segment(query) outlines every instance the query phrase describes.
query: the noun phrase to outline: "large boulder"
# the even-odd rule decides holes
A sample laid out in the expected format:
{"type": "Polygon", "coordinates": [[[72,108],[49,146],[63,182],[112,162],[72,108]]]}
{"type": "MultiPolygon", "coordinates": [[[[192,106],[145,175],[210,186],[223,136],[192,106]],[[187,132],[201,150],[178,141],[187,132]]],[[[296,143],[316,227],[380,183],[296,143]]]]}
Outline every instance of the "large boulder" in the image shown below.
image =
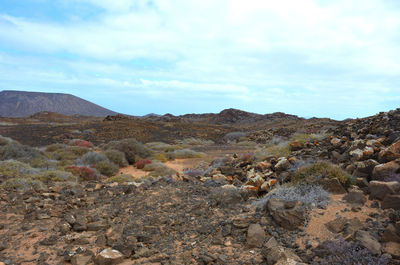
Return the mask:
{"type": "Polygon", "coordinates": [[[221,187],[219,187],[214,189],[211,194],[211,198],[217,202],[217,204],[222,205],[220,206],[228,207],[232,206],[236,204],[242,200],[242,197],[239,189],[232,185],[225,185],[221,187]]]}
{"type": "Polygon", "coordinates": [[[284,157],[280,157],[282,158],[279,158],[277,163],[274,168],[275,168],[275,170],[279,172],[282,171],[287,170],[290,166],[290,162],[284,157]]]}
{"type": "Polygon", "coordinates": [[[378,158],[379,162],[384,163],[400,158],[400,140],[391,145],[387,148],[379,152],[378,158]]]}
{"type": "Polygon", "coordinates": [[[383,250],[384,252],[390,254],[393,258],[398,259],[400,258],[400,243],[394,242],[389,242],[384,245],[383,250]]]}
{"type": "Polygon", "coordinates": [[[343,200],[351,204],[357,204],[364,205],[365,201],[366,203],[366,198],[364,194],[363,195],[363,191],[354,189],[355,190],[352,190],[347,194],[343,197],[343,200]]]}
{"type": "Polygon", "coordinates": [[[306,211],[303,203],[299,201],[286,201],[275,198],[271,198],[267,204],[267,208],[274,220],[282,227],[289,230],[293,230],[304,224],[306,217],[306,211]]]}
{"type": "Polygon", "coordinates": [[[359,242],[360,244],[361,245],[368,249],[371,253],[377,255],[381,254],[381,245],[376,238],[374,238],[369,232],[362,230],[360,230],[356,232],[355,236],[355,240],[359,242]]]}
{"type": "Polygon", "coordinates": [[[379,164],[378,162],[372,159],[367,159],[369,160],[354,162],[355,170],[353,173],[354,176],[359,177],[367,177],[371,175],[374,168],[376,166],[379,164]]]}
{"type": "Polygon", "coordinates": [[[382,180],[385,178],[390,177],[396,174],[400,173],[400,159],[398,159],[393,161],[375,166],[372,173],[372,180],[382,180]]]}
{"type": "Polygon", "coordinates": [[[382,200],[388,195],[395,194],[399,192],[400,190],[400,183],[396,181],[389,182],[377,181],[371,181],[369,184],[370,194],[370,198],[373,199],[377,199],[382,200]]]}
{"type": "Polygon", "coordinates": [[[391,208],[395,210],[400,210],[400,195],[387,195],[382,202],[381,207],[383,209],[389,209],[391,208]]]}

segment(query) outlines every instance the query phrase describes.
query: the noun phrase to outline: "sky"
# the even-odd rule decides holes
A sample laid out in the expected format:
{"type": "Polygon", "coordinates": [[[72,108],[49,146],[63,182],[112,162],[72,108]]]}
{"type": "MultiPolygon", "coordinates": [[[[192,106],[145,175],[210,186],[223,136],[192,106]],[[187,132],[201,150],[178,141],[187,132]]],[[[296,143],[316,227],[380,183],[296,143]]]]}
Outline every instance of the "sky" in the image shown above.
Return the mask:
{"type": "Polygon", "coordinates": [[[14,90],[70,93],[121,113],[137,115],[170,113],[174,114],[218,112],[226,108],[235,108],[258,113],[284,112],[305,117],[328,117],[336,119],[363,117],[400,107],[400,1],[396,0],[279,0],[88,0],[0,0],[0,90],[14,90]]]}

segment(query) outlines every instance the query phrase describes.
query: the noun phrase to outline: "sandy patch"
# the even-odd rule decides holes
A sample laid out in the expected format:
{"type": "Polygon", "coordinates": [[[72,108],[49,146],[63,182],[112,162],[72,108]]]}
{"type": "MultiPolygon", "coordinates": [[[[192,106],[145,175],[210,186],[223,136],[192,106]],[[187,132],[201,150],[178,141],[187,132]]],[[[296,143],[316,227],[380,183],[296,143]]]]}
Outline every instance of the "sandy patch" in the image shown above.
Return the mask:
{"type": "Polygon", "coordinates": [[[150,172],[147,172],[140,169],[135,168],[135,167],[131,165],[120,169],[119,173],[120,172],[122,174],[127,174],[131,175],[135,178],[140,178],[144,176],[146,176],[150,174],[150,172]]]}

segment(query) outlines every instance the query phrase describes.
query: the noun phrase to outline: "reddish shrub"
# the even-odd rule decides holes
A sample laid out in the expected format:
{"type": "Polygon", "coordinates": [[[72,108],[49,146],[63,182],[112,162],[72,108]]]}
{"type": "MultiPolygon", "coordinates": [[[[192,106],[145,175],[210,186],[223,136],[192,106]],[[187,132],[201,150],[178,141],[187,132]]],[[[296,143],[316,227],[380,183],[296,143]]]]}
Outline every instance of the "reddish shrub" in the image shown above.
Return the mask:
{"type": "Polygon", "coordinates": [[[65,167],[65,171],[71,172],[72,174],[80,177],[84,180],[88,181],[92,180],[96,180],[97,178],[95,171],[87,167],[70,166],[66,166],[68,167],[65,167]]]}
{"type": "Polygon", "coordinates": [[[64,142],[67,144],[72,146],[85,147],[89,148],[93,147],[92,143],[89,142],[81,139],[74,139],[72,140],[65,140],[64,142]]]}
{"type": "Polygon", "coordinates": [[[135,166],[139,169],[143,169],[145,165],[153,163],[149,160],[147,159],[142,159],[135,163],[135,166]]]}

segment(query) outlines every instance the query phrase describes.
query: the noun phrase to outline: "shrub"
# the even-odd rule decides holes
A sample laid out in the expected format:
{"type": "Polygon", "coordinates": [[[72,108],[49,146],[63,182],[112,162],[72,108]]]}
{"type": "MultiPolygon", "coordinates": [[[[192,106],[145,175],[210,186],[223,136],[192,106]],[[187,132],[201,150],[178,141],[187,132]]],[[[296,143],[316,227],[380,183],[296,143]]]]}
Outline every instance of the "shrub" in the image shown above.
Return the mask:
{"type": "Polygon", "coordinates": [[[328,162],[318,162],[308,166],[302,167],[298,169],[293,179],[294,184],[301,183],[314,183],[323,178],[337,178],[341,184],[345,187],[349,187],[355,184],[355,178],[351,175],[346,172],[339,167],[328,162]]]}
{"type": "Polygon", "coordinates": [[[102,174],[109,177],[114,175],[119,172],[119,167],[115,164],[107,160],[105,160],[98,162],[95,166],[95,168],[102,174]]]}
{"type": "Polygon", "coordinates": [[[13,160],[8,160],[6,161],[0,161],[0,175],[7,177],[28,177],[35,174],[38,174],[40,171],[37,169],[32,168],[31,166],[22,162],[13,160]]]}
{"type": "Polygon", "coordinates": [[[0,146],[3,146],[8,144],[12,142],[14,140],[10,139],[12,138],[4,137],[0,135],[0,146]]]}
{"type": "Polygon", "coordinates": [[[245,137],[247,137],[248,133],[244,132],[232,132],[228,133],[223,137],[225,141],[238,141],[242,138],[245,137]]]}
{"type": "Polygon", "coordinates": [[[91,152],[86,153],[84,156],[77,161],[77,164],[88,165],[95,165],[100,162],[104,161],[108,161],[108,159],[106,155],[104,154],[91,151],[91,152]]]}
{"type": "Polygon", "coordinates": [[[45,171],[39,174],[32,177],[33,179],[43,181],[41,182],[47,183],[51,181],[56,182],[72,181],[76,181],[76,177],[74,177],[72,173],[64,171],[57,170],[53,170],[51,171],[45,171]]]}
{"type": "Polygon", "coordinates": [[[82,156],[84,155],[90,151],[90,149],[86,147],[76,146],[68,146],[64,149],[67,151],[72,153],[77,156],[82,156]]]}
{"type": "Polygon", "coordinates": [[[255,203],[259,206],[265,207],[269,199],[275,198],[287,201],[302,201],[305,205],[310,206],[325,207],[329,199],[329,193],[321,187],[317,185],[299,185],[295,186],[288,187],[284,186],[280,186],[276,188],[270,192],[262,199],[255,203]]]}
{"type": "Polygon", "coordinates": [[[45,150],[47,152],[54,152],[59,150],[63,150],[67,147],[66,146],[65,144],[54,144],[47,146],[45,150]]]}
{"type": "Polygon", "coordinates": [[[86,181],[98,180],[97,179],[97,175],[95,171],[94,170],[87,167],[71,166],[67,166],[66,168],[65,166],[65,171],[71,172],[73,175],[78,176],[82,179],[86,181]]]}
{"type": "Polygon", "coordinates": [[[67,143],[72,146],[85,147],[89,148],[93,147],[92,143],[89,142],[81,139],[75,139],[71,140],[67,140],[67,143]]]}
{"type": "Polygon", "coordinates": [[[53,160],[50,160],[45,158],[36,158],[30,161],[29,160],[29,165],[35,168],[37,168],[49,170],[53,170],[57,169],[57,161],[53,160]]]}
{"type": "Polygon", "coordinates": [[[105,150],[109,150],[111,149],[120,151],[124,153],[127,160],[129,164],[133,164],[138,160],[140,160],[136,157],[145,158],[149,157],[152,153],[152,151],[147,147],[133,138],[128,138],[130,139],[126,139],[117,141],[113,141],[105,145],[104,148],[105,150]]]}
{"type": "Polygon", "coordinates": [[[31,147],[23,145],[17,142],[13,141],[12,142],[5,145],[1,147],[0,154],[0,160],[8,160],[13,159],[18,160],[24,162],[40,157],[44,156],[37,150],[31,147]]]}
{"type": "Polygon", "coordinates": [[[109,160],[110,161],[115,164],[119,166],[120,167],[124,167],[128,166],[128,163],[125,157],[125,154],[117,150],[108,150],[104,152],[104,153],[109,160]]]}
{"type": "MultiPolygon", "coordinates": [[[[168,161],[168,157],[167,157],[166,153],[162,152],[158,153],[156,153],[152,156],[153,160],[157,160],[161,162],[166,162],[168,161]]],[[[170,157],[172,157],[171,155],[170,157]]]]}
{"type": "Polygon", "coordinates": [[[178,140],[177,143],[184,145],[211,145],[215,143],[211,140],[202,139],[196,138],[187,138],[183,140],[178,140]]]}
{"type": "Polygon", "coordinates": [[[291,154],[290,153],[289,147],[285,144],[285,145],[280,144],[278,145],[273,145],[263,149],[257,150],[254,155],[257,162],[258,161],[263,161],[267,159],[268,157],[273,156],[277,158],[282,157],[286,157],[291,154]]]}
{"type": "Polygon", "coordinates": [[[165,176],[172,175],[176,173],[176,171],[168,167],[161,163],[152,163],[150,164],[146,164],[143,169],[145,171],[151,171],[150,175],[149,176],[157,177],[161,176],[165,176]]]}
{"type": "Polygon", "coordinates": [[[146,143],[145,146],[155,151],[165,151],[165,152],[169,151],[173,151],[177,149],[181,149],[182,148],[176,145],[171,145],[166,143],[160,142],[149,142],[151,143],[146,143]]]}
{"type": "Polygon", "coordinates": [[[203,176],[205,173],[205,171],[198,169],[187,169],[189,170],[185,170],[183,173],[188,176],[193,177],[203,176]]]}
{"type": "Polygon", "coordinates": [[[314,251],[321,259],[322,261],[310,263],[313,265],[351,265],[355,264],[364,265],[385,265],[389,264],[389,259],[384,257],[376,257],[367,249],[354,242],[348,242],[342,239],[336,239],[338,240],[325,241],[318,246],[314,251]]]}
{"type": "Polygon", "coordinates": [[[198,152],[188,149],[183,149],[181,150],[176,150],[172,152],[167,152],[169,153],[176,159],[193,158],[197,158],[204,157],[205,155],[204,153],[198,152]]]}
{"type": "Polygon", "coordinates": [[[297,142],[301,144],[304,144],[308,142],[313,142],[319,140],[320,140],[326,137],[326,135],[318,134],[294,134],[290,140],[290,142],[297,142]]]}
{"type": "Polygon", "coordinates": [[[142,159],[135,163],[135,166],[139,169],[143,169],[147,164],[151,164],[152,162],[150,160],[146,159],[142,159]]]}
{"type": "Polygon", "coordinates": [[[120,174],[109,178],[105,180],[105,182],[110,183],[119,182],[117,183],[132,182],[135,180],[131,175],[127,174],[120,174]]]}
{"type": "Polygon", "coordinates": [[[34,180],[30,178],[13,178],[5,181],[0,187],[6,190],[12,190],[27,191],[32,189],[37,191],[44,190],[44,185],[41,181],[37,180],[34,180]]]}

